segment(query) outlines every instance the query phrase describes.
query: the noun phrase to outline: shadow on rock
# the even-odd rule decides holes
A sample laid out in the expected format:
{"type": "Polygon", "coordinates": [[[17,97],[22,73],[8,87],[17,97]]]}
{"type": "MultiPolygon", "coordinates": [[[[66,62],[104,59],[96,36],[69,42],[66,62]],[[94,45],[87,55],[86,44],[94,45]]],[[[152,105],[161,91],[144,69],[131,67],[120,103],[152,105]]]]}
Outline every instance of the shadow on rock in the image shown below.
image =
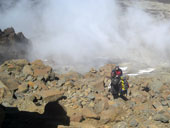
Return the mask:
{"type": "Polygon", "coordinates": [[[66,112],[62,106],[57,102],[59,101],[54,101],[56,102],[52,102],[48,103],[45,107],[45,111],[44,114],[40,114],[36,112],[33,112],[19,111],[18,108],[10,107],[4,107],[1,105],[4,109],[5,113],[5,117],[2,126],[2,128],[48,128],[57,128],[58,125],[69,125],[70,121],[69,117],[68,117],[66,112]]]}

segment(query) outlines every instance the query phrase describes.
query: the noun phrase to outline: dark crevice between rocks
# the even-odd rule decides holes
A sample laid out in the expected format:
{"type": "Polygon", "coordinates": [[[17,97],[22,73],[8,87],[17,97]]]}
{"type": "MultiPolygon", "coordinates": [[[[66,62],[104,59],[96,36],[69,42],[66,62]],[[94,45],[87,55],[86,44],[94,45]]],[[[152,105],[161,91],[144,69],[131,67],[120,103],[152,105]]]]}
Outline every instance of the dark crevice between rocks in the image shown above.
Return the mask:
{"type": "Polygon", "coordinates": [[[149,92],[150,90],[150,88],[148,87],[144,87],[143,86],[142,91],[149,92]]]}
{"type": "Polygon", "coordinates": [[[5,112],[5,117],[1,128],[57,128],[59,124],[60,125],[64,125],[68,126],[70,123],[70,119],[67,115],[67,113],[64,109],[58,102],[59,101],[54,101],[56,102],[52,102],[48,103],[45,107],[45,110],[43,114],[40,114],[36,112],[33,112],[19,111],[18,108],[14,107],[5,107],[1,105],[0,106],[3,107],[3,108],[5,112]]]}

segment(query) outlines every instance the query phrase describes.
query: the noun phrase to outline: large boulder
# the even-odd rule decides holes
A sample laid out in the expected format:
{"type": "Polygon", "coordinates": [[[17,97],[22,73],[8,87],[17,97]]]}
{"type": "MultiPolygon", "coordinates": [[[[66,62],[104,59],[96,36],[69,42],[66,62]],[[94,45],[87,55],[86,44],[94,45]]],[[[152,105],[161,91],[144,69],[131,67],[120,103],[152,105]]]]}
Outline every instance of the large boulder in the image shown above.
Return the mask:
{"type": "Polygon", "coordinates": [[[40,80],[44,79],[45,81],[49,80],[52,75],[52,68],[49,66],[44,65],[42,61],[40,60],[35,60],[35,61],[31,63],[31,67],[33,71],[34,77],[38,77],[36,78],[40,80]]]}
{"type": "Polygon", "coordinates": [[[107,64],[105,65],[99,69],[99,73],[102,75],[107,76],[105,77],[110,77],[111,76],[111,72],[115,67],[115,65],[113,64],[107,64]]]}
{"type": "Polygon", "coordinates": [[[99,116],[92,110],[88,108],[84,108],[82,111],[83,117],[86,118],[99,119],[99,116]]]}
{"type": "Polygon", "coordinates": [[[44,102],[48,103],[49,102],[56,101],[63,96],[64,92],[62,91],[60,91],[56,89],[54,90],[45,90],[37,92],[36,91],[36,95],[37,95],[41,96],[44,102]]]}
{"type": "Polygon", "coordinates": [[[102,111],[100,115],[100,121],[105,124],[110,122],[119,121],[121,120],[122,113],[124,113],[123,109],[121,108],[123,107],[112,107],[107,110],[102,111]]]}
{"type": "Polygon", "coordinates": [[[98,78],[97,78],[93,80],[93,81],[88,83],[88,85],[91,89],[92,88],[93,91],[102,92],[104,91],[104,78],[102,77],[98,78]]]}

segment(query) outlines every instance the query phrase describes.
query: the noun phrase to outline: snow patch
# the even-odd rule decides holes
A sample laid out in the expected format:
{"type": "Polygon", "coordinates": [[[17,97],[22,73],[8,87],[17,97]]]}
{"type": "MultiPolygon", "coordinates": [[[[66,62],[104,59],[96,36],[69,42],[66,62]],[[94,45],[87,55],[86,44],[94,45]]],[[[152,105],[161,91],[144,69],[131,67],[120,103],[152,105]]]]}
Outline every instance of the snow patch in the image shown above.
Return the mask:
{"type": "Polygon", "coordinates": [[[153,68],[146,68],[148,69],[139,70],[138,73],[130,74],[127,75],[131,76],[135,76],[139,75],[153,72],[155,69],[153,68]]]}
{"type": "Polygon", "coordinates": [[[139,73],[140,74],[149,73],[155,70],[154,68],[147,68],[149,69],[139,70],[138,74],[139,73]]]}

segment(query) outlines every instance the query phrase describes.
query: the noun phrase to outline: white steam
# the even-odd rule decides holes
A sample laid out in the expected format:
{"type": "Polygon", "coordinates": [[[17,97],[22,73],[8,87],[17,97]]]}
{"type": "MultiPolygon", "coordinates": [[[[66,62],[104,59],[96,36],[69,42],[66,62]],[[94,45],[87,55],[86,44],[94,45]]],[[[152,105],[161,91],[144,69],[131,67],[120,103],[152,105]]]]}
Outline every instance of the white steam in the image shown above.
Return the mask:
{"type": "Polygon", "coordinates": [[[157,65],[168,60],[168,56],[170,37],[170,25],[164,21],[158,21],[145,12],[135,6],[124,9],[114,0],[47,0],[16,0],[16,4],[14,1],[11,7],[11,0],[6,0],[6,2],[1,2],[0,23],[0,28],[3,29],[12,25],[16,31],[22,31],[33,43],[33,49],[30,49],[30,58],[33,59],[38,58],[52,60],[57,65],[62,65],[83,66],[83,68],[87,69],[91,67],[106,63],[108,60],[117,63],[116,60],[123,61],[128,61],[147,64],[148,65],[157,65]],[[96,58],[105,58],[106,60],[101,62],[96,58]]]}

